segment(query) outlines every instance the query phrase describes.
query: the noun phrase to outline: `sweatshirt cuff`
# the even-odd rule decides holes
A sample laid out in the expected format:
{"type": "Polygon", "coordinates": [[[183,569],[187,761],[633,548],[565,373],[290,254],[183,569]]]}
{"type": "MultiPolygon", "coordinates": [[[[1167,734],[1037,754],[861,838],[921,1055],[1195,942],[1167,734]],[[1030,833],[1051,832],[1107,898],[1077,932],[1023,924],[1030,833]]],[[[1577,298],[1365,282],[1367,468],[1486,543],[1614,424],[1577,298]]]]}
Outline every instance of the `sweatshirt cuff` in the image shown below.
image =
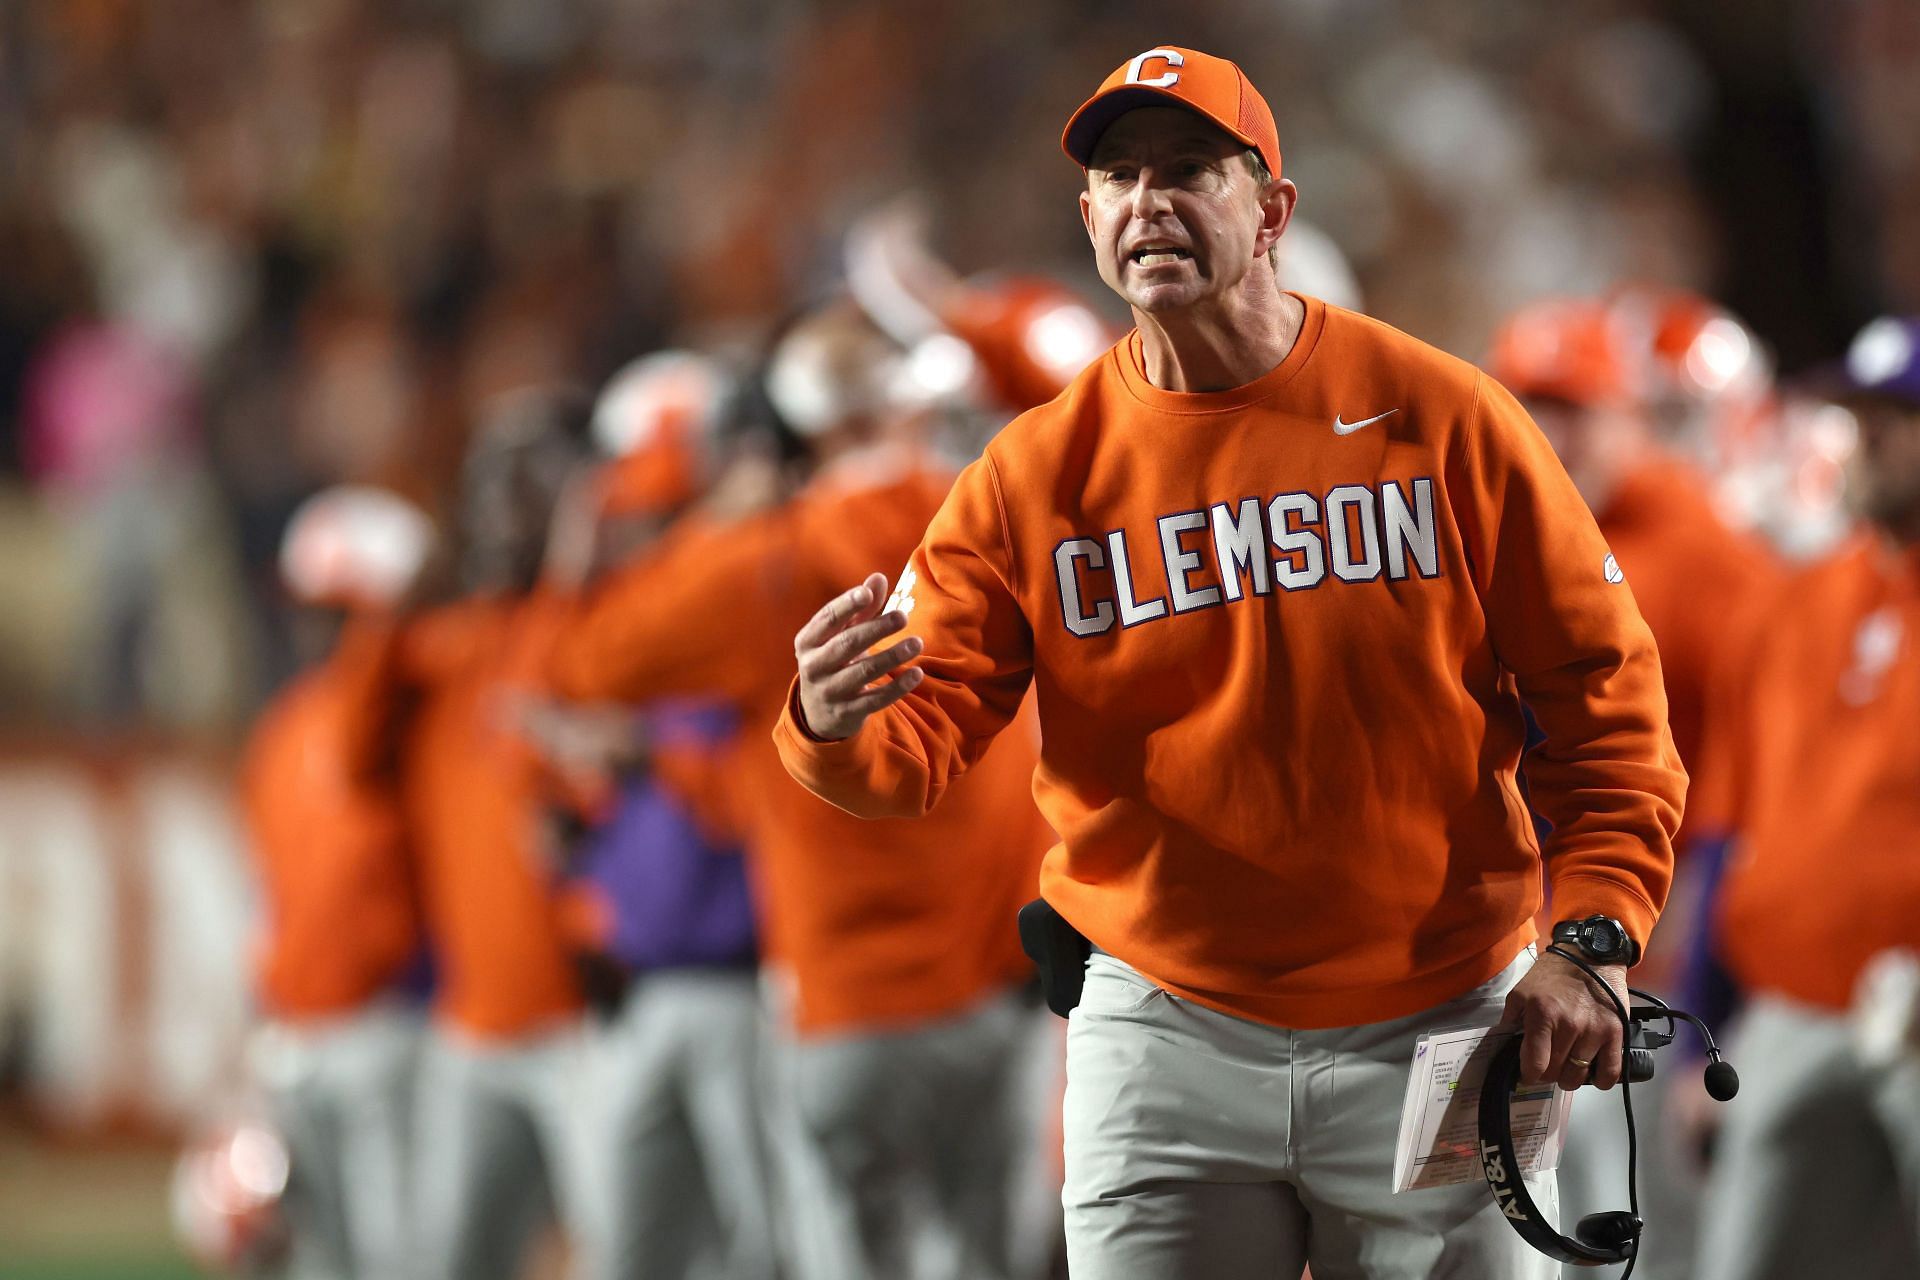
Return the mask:
{"type": "Polygon", "coordinates": [[[790,773],[805,786],[819,794],[828,779],[849,768],[857,766],[864,754],[863,733],[856,733],[848,738],[831,740],[818,737],[806,723],[799,701],[797,677],[790,686],[784,709],[774,728],[773,737],[780,754],[790,773]]]}
{"type": "Polygon", "coordinates": [[[783,721],[790,721],[793,728],[804,741],[821,746],[829,745],[832,740],[825,739],[815,734],[807,723],[803,712],[797,676],[790,684],[783,721]]]}

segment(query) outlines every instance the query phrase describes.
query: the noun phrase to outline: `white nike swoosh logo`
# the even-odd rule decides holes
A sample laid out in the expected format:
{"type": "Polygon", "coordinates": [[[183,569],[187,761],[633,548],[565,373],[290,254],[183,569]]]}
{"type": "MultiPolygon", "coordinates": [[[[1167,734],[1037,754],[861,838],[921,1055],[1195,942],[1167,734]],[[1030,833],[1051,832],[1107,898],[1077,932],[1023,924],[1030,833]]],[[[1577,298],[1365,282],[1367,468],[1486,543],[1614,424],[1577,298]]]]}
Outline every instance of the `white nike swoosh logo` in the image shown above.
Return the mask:
{"type": "Polygon", "coordinates": [[[1344,436],[1352,433],[1392,415],[1400,411],[1396,408],[1374,416],[1352,423],[1344,422],[1338,414],[1332,427],[1336,434],[1344,436]]]}

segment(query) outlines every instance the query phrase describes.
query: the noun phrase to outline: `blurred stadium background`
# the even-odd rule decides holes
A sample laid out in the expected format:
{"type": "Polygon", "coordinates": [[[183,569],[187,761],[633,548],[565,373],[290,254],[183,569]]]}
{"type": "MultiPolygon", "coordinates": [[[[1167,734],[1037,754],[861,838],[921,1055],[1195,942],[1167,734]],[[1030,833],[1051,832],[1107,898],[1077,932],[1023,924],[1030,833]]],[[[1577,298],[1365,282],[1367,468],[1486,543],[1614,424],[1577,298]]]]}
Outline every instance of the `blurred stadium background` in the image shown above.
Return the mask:
{"type": "Polygon", "coordinates": [[[221,1110],[236,1085],[249,1003],[246,952],[253,892],[232,803],[233,756],[252,715],[293,665],[277,555],[289,514],[314,491],[343,481],[388,486],[443,514],[476,408],[500,390],[559,379],[598,385],[630,358],[666,344],[745,350],[839,279],[844,233],[861,214],[905,192],[922,194],[940,253],[962,269],[1045,272],[1102,299],[1073,206],[1077,177],[1054,143],[1063,118],[1120,56],[1163,42],[1231,55],[1272,98],[1302,209],[1347,254],[1371,314],[1475,360],[1502,316],[1531,299],[1637,281],[1698,289],[1748,319],[1787,374],[1834,357],[1868,316],[1920,310],[1920,15],[1912,0],[1611,0],[1222,0],[1205,6],[1102,0],[10,0],[0,6],[0,954],[0,1277],[190,1276],[167,1233],[166,1179],[178,1140],[221,1110]]]}

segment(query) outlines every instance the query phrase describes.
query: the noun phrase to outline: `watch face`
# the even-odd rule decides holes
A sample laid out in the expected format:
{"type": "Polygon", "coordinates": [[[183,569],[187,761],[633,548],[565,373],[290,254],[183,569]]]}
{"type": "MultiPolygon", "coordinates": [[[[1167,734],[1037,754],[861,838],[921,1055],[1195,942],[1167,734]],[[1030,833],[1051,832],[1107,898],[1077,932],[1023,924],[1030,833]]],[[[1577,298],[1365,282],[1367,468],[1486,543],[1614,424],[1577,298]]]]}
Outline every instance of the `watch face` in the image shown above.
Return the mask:
{"type": "Polygon", "coordinates": [[[1620,927],[1611,921],[1595,921],[1586,928],[1584,944],[1588,950],[1598,957],[1611,957],[1620,953],[1623,949],[1620,927]]]}

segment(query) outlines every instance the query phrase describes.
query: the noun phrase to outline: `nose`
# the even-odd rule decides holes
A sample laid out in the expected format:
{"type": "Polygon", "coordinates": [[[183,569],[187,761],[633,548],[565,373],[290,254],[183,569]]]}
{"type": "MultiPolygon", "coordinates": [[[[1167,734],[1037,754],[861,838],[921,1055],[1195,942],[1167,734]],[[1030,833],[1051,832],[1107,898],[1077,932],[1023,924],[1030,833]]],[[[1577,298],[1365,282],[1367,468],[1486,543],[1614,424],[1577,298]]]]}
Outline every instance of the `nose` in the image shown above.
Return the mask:
{"type": "Polygon", "coordinates": [[[1129,213],[1135,218],[1144,221],[1150,221],[1157,214],[1171,208],[1166,186],[1160,181],[1156,168],[1144,167],[1139,173],[1133,187],[1129,213]]]}

